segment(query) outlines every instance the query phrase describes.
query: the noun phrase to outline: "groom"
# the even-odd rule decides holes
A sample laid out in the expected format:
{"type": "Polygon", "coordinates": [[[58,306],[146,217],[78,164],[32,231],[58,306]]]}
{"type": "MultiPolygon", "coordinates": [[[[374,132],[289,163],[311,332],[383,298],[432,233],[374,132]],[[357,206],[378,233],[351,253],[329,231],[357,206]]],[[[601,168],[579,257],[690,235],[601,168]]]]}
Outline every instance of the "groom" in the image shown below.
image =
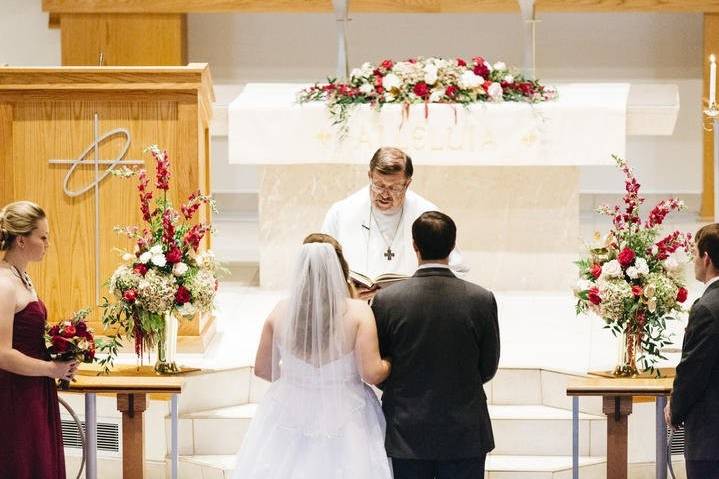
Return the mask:
{"type": "Polygon", "coordinates": [[[412,225],[413,244],[420,268],[410,279],[381,290],[375,297],[372,307],[376,318],[382,356],[392,357],[392,373],[383,386],[383,408],[387,421],[385,446],[393,464],[395,479],[483,479],[486,454],[494,448],[493,435],[483,385],[493,377],[498,367],[500,345],[496,302],[492,293],[481,287],[457,278],[448,267],[448,258],[455,244],[456,227],[450,216],[431,210],[422,214],[412,225]]]}

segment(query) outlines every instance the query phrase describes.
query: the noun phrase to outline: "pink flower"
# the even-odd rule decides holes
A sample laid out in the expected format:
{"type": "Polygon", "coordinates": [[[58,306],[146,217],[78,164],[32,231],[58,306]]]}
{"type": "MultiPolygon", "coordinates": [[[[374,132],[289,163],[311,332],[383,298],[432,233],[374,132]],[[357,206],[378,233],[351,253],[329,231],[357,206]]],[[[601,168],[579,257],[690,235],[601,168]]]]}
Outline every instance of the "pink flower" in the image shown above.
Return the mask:
{"type": "Polygon", "coordinates": [[[138,263],[133,266],[133,271],[138,274],[144,277],[148,270],[147,266],[141,263],[138,263]]]}
{"type": "Polygon", "coordinates": [[[602,272],[602,268],[601,265],[595,263],[590,267],[589,271],[593,278],[597,279],[598,278],[599,278],[602,272]]]}
{"type": "Polygon", "coordinates": [[[676,300],[680,303],[684,303],[686,300],[688,296],[688,292],[686,288],[682,287],[678,289],[676,300]]]}
{"type": "Polygon", "coordinates": [[[183,305],[191,300],[191,295],[190,291],[183,286],[179,286],[176,292],[175,296],[175,300],[178,305],[183,305]]]}
{"type": "Polygon", "coordinates": [[[413,90],[414,94],[421,98],[425,99],[429,96],[430,92],[430,88],[429,87],[424,81],[420,81],[414,85],[413,90]]]}
{"type": "Polygon", "coordinates": [[[641,286],[637,285],[633,285],[632,288],[632,292],[633,296],[637,297],[641,297],[643,293],[643,289],[641,286]]]}
{"type": "Polygon", "coordinates": [[[620,264],[624,268],[626,268],[633,264],[634,260],[635,260],[636,256],[635,252],[629,247],[625,247],[619,254],[617,258],[620,264]]]}
{"type": "Polygon", "coordinates": [[[457,58],[456,61],[457,61],[457,65],[461,67],[466,67],[467,65],[466,61],[465,60],[461,58],[457,58]]]}
{"type": "Polygon", "coordinates": [[[182,259],[182,251],[177,246],[173,246],[165,255],[165,257],[168,263],[173,264],[180,262],[182,259]]]}
{"type": "Polygon", "coordinates": [[[388,59],[385,59],[380,65],[380,67],[386,70],[391,70],[394,65],[393,61],[388,59]]]}
{"type": "Polygon", "coordinates": [[[129,303],[134,303],[136,299],[137,295],[137,293],[135,289],[127,289],[123,294],[123,300],[129,303]]]}

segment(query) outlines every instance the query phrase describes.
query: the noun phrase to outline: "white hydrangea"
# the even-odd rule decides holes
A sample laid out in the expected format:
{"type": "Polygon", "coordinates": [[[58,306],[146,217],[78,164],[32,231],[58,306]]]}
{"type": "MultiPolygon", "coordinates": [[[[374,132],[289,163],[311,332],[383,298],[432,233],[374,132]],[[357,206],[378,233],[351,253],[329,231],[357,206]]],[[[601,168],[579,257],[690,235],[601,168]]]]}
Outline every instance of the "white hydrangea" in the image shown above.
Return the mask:
{"type": "Polygon", "coordinates": [[[509,84],[513,84],[514,83],[514,79],[513,75],[509,74],[508,74],[503,77],[503,81],[509,84]]]}
{"type": "Polygon", "coordinates": [[[424,69],[424,81],[429,85],[433,85],[436,83],[438,76],[438,68],[433,64],[427,64],[424,69]]]}
{"type": "Polygon", "coordinates": [[[639,275],[638,269],[634,266],[630,266],[626,271],[627,276],[632,279],[636,279],[640,276],[639,275]]]}
{"type": "Polygon", "coordinates": [[[373,90],[374,89],[372,85],[368,83],[364,83],[359,87],[359,91],[365,95],[371,93],[373,90]]]}
{"type": "Polygon", "coordinates": [[[158,244],[152,246],[149,251],[153,256],[157,255],[162,254],[162,246],[158,244]]]}
{"type": "Polygon", "coordinates": [[[139,262],[143,264],[147,264],[151,259],[153,255],[152,254],[151,252],[147,251],[146,251],[139,256],[139,262]]]}
{"type": "Polygon", "coordinates": [[[649,267],[647,262],[645,258],[639,257],[638,256],[635,260],[634,268],[635,267],[637,271],[639,276],[643,276],[649,274],[649,267]]]}
{"type": "Polygon", "coordinates": [[[164,267],[167,263],[166,258],[164,254],[160,253],[161,254],[156,254],[151,257],[151,262],[155,265],[159,267],[164,267]]]}
{"type": "Polygon", "coordinates": [[[441,100],[444,96],[445,94],[445,90],[444,88],[440,88],[438,89],[433,89],[431,93],[429,99],[430,102],[437,102],[441,100]]]}
{"type": "Polygon", "coordinates": [[[502,71],[507,70],[507,67],[505,63],[503,62],[497,62],[493,65],[493,69],[502,71]]]}

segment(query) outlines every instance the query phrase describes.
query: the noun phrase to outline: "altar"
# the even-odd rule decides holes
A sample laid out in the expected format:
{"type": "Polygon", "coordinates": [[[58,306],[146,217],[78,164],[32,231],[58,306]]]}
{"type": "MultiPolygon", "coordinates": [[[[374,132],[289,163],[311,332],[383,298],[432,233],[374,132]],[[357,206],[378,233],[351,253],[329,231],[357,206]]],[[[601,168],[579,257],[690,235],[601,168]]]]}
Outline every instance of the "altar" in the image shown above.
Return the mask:
{"type": "Polygon", "coordinates": [[[318,231],[329,205],[366,185],[367,166],[374,151],[381,146],[397,146],[412,156],[415,169],[411,188],[453,217],[458,226],[458,245],[471,269],[466,278],[496,290],[559,290],[568,288],[577,275],[573,263],[579,251],[579,169],[580,165],[613,165],[612,155],[625,155],[627,134],[671,135],[679,106],[676,86],[668,85],[634,88],[627,84],[559,84],[557,100],[539,104],[515,103],[482,103],[467,107],[445,104],[411,105],[386,105],[379,111],[364,104],[352,110],[344,137],[331,120],[324,103],[296,104],[296,95],[306,84],[249,84],[230,106],[228,114],[229,163],[261,165],[259,204],[260,238],[260,280],[263,287],[280,288],[287,286],[287,269],[304,235],[318,231]]]}

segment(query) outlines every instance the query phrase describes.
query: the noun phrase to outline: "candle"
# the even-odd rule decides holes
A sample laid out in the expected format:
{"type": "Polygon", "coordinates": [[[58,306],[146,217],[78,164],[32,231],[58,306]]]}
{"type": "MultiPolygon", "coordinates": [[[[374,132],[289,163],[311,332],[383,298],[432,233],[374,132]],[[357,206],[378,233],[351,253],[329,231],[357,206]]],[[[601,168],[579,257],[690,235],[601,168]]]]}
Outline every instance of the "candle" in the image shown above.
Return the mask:
{"type": "Polygon", "coordinates": [[[711,106],[716,104],[716,58],[714,54],[709,56],[710,64],[710,68],[709,91],[709,105],[711,106]]]}

